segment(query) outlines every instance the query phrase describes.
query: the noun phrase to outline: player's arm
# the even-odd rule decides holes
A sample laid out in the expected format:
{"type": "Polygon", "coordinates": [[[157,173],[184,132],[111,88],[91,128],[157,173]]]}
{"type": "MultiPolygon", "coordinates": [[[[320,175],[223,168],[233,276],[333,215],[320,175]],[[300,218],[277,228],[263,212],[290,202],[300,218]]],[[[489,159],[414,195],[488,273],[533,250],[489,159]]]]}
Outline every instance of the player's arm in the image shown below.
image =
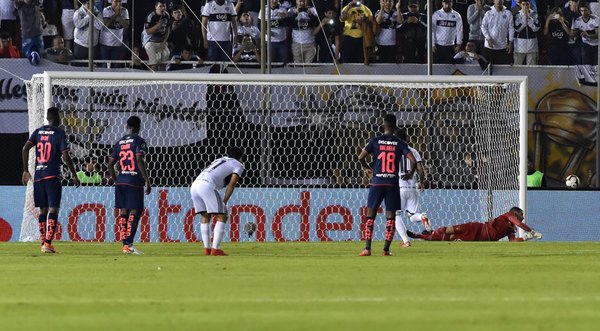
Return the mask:
{"type": "Polygon", "coordinates": [[[360,153],[358,157],[359,162],[362,168],[365,173],[369,178],[372,177],[373,170],[372,172],[372,170],[366,161],[366,158],[369,154],[364,148],[360,153]]]}
{"type": "Polygon", "coordinates": [[[71,173],[72,175],[72,179],[74,185],[75,183],[75,186],[80,186],[80,182],[72,160],[70,156],[69,150],[68,149],[62,151],[62,157],[67,167],[71,173]]]}
{"type": "Polygon", "coordinates": [[[137,163],[139,167],[140,171],[141,174],[145,182],[144,184],[145,188],[145,193],[146,195],[150,194],[151,190],[151,184],[149,178],[147,174],[146,165],[144,157],[144,154],[137,154],[136,157],[137,163]]]}
{"type": "Polygon", "coordinates": [[[512,235],[511,233],[508,237],[509,242],[522,242],[526,240],[523,238],[517,238],[514,233],[512,235]]]}
{"type": "Polygon", "coordinates": [[[238,174],[234,173],[233,173],[226,188],[223,200],[224,204],[226,205],[232,194],[239,179],[240,178],[238,174]]]}
{"type": "Polygon", "coordinates": [[[28,183],[31,178],[31,175],[28,168],[29,160],[29,153],[30,149],[35,145],[29,139],[25,144],[22,149],[22,163],[23,167],[22,182],[25,186],[28,183]]]}
{"type": "Polygon", "coordinates": [[[107,166],[109,174],[109,177],[112,181],[112,183],[115,183],[116,181],[115,166],[117,159],[111,156],[110,155],[109,160],[107,166]]]}
{"type": "Polygon", "coordinates": [[[409,152],[404,155],[406,156],[410,163],[410,168],[409,172],[405,174],[400,177],[404,180],[407,180],[412,178],[416,170],[417,166],[417,162],[412,152],[409,152]]]}
{"type": "Polygon", "coordinates": [[[511,235],[514,237],[514,234],[513,234],[509,235],[509,240],[512,241],[522,241],[531,239],[536,238],[534,239],[539,239],[543,238],[541,233],[534,230],[514,216],[509,216],[508,219],[509,221],[518,227],[526,231],[525,236],[524,238],[515,238],[516,240],[511,240],[511,235]]]}

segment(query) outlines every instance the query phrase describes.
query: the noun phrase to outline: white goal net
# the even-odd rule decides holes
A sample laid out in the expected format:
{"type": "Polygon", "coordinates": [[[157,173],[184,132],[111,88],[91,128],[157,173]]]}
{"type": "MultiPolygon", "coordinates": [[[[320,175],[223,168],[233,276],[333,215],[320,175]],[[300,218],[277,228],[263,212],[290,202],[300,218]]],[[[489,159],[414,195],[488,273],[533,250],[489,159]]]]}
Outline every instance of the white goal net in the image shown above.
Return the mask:
{"type": "MultiPolygon", "coordinates": [[[[524,148],[525,78],[502,77],[322,76],[296,76],[200,74],[91,73],[61,72],[34,76],[28,84],[29,131],[44,124],[45,109],[53,105],[61,109],[62,125],[67,133],[76,169],[101,175],[101,182],[76,188],[70,185],[68,171],[64,171],[62,202],[59,217],[59,239],[77,241],[117,241],[113,189],[108,183],[106,164],[112,145],[125,134],[126,119],[134,114],[142,119],[141,136],[146,139],[149,149],[146,159],[154,190],[145,200],[146,209],[141,220],[138,241],[200,241],[199,218],[195,218],[188,188],[200,171],[232,146],[241,147],[245,153],[245,173],[231,199],[226,241],[302,241],[361,240],[368,183],[357,161],[357,155],[369,139],[380,133],[383,115],[393,112],[408,135],[407,143],[419,151],[424,160],[426,189],[421,195],[421,206],[434,227],[471,221],[481,221],[505,212],[512,206],[524,206],[524,181],[519,182],[519,173],[525,173],[524,148]],[[252,222],[257,224],[257,232],[251,238],[243,232],[244,225],[252,222]]],[[[31,184],[27,192],[20,240],[35,240],[39,238],[31,184]]],[[[383,214],[379,213],[375,223],[374,240],[382,239],[384,234],[383,214]]],[[[404,219],[410,229],[420,231],[419,226],[404,219]]]]}

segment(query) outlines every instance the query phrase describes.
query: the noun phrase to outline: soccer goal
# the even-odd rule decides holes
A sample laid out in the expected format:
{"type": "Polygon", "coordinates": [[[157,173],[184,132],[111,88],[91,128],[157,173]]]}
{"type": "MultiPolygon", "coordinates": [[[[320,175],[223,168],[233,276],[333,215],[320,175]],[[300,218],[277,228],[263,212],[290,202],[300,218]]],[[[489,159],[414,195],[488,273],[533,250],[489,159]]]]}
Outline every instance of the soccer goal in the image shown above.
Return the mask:
{"type": "MultiPolygon", "coordinates": [[[[424,160],[426,189],[421,195],[421,206],[434,227],[472,221],[480,221],[505,212],[512,206],[526,207],[527,77],[471,76],[359,76],[275,75],[48,72],[35,76],[27,83],[30,132],[44,123],[45,109],[54,106],[61,108],[62,122],[71,143],[71,154],[78,170],[92,170],[104,177],[101,183],[75,188],[65,177],[60,215],[60,239],[78,241],[113,241],[119,239],[115,224],[114,193],[106,177],[106,162],[112,146],[124,133],[127,117],[137,114],[142,120],[142,135],[150,145],[146,159],[154,190],[145,199],[146,209],[141,220],[139,241],[200,241],[199,220],[195,219],[188,187],[204,167],[226,152],[228,146],[241,147],[245,153],[245,173],[230,202],[227,241],[303,241],[360,240],[363,226],[368,183],[357,161],[357,155],[369,139],[380,132],[383,115],[394,112],[400,126],[408,132],[408,143],[419,151],[424,160]],[[247,223],[256,223],[257,230],[251,238],[243,230],[247,223]]],[[[31,184],[27,190],[20,240],[35,240],[39,236],[31,184]]],[[[383,239],[384,223],[381,212],[376,221],[374,240],[383,239]]]]}

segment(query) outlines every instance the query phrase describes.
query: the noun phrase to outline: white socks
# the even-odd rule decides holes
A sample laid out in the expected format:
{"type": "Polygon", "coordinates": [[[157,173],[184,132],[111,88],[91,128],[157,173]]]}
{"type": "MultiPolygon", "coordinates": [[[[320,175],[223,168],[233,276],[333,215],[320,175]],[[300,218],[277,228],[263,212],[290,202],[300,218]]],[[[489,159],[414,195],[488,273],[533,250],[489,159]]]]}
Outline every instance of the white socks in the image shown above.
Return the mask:
{"type": "Polygon", "coordinates": [[[416,213],[409,217],[409,220],[413,223],[417,223],[421,224],[422,220],[421,216],[423,215],[420,213],[416,213]]]}
{"type": "Polygon", "coordinates": [[[402,218],[400,215],[396,215],[395,219],[395,223],[396,229],[398,233],[401,237],[404,243],[410,242],[409,238],[407,234],[407,230],[404,223],[403,224],[402,218]]]}
{"type": "Polygon", "coordinates": [[[214,236],[213,240],[212,249],[218,249],[223,238],[225,233],[225,223],[223,222],[217,221],[214,228],[214,236]]]}
{"type": "Polygon", "coordinates": [[[201,231],[201,235],[203,243],[204,248],[210,248],[210,236],[211,238],[210,231],[211,233],[210,224],[208,223],[201,223],[200,227],[201,231]]]}

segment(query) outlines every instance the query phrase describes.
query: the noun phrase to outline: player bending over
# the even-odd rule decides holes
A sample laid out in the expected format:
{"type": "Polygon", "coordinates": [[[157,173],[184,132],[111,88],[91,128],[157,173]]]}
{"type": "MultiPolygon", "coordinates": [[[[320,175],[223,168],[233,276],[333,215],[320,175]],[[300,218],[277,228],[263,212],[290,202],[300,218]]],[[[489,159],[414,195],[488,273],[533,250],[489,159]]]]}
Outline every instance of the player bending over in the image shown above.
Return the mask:
{"type": "Polygon", "coordinates": [[[204,247],[204,255],[225,256],[228,255],[219,248],[225,233],[225,224],[227,216],[227,204],[232,194],[239,179],[244,171],[244,167],[242,163],[243,152],[240,148],[232,147],[228,149],[228,156],[219,158],[212,162],[208,167],[203,170],[193,183],[191,187],[191,197],[193,202],[196,215],[201,213],[201,234],[204,247]],[[212,245],[210,243],[210,221],[214,215],[218,219],[214,227],[214,235],[212,245]],[[226,190],[223,199],[218,191],[226,186],[226,190]]]}
{"type": "Polygon", "coordinates": [[[416,161],[406,143],[402,140],[395,136],[396,124],[396,118],[394,114],[389,114],[384,117],[384,134],[371,139],[359,155],[359,161],[367,176],[371,177],[367,206],[367,221],[364,230],[365,248],[358,256],[370,256],[372,236],[376,212],[381,204],[385,199],[386,217],[386,228],[383,255],[391,255],[389,249],[395,233],[395,222],[394,218],[396,211],[400,209],[400,193],[398,185],[400,164],[404,156],[410,160],[410,171],[401,178],[406,180],[412,177],[416,168],[416,161]],[[372,168],[366,163],[366,158],[369,154],[373,154],[373,164],[372,168]]]}
{"type": "Polygon", "coordinates": [[[127,121],[126,129],[129,132],[119,140],[114,146],[107,165],[110,176],[115,184],[115,208],[119,208],[119,215],[117,219],[119,230],[123,245],[122,252],[125,254],[142,254],[142,252],[135,248],[133,244],[141,215],[144,209],[144,192],[147,196],[151,191],[151,184],[146,169],[146,164],[144,159],[147,152],[147,146],[145,140],[139,136],[141,121],[139,117],[135,116],[131,116],[127,121]],[[119,174],[115,177],[115,163],[119,160],[119,174]]]}
{"type": "Polygon", "coordinates": [[[35,130],[22,148],[22,160],[23,168],[22,181],[25,186],[31,178],[28,168],[30,149],[35,146],[36,156],[34,180],[34,206],[40,208],[38,222],[41,241],[41,253],[58,253],[52,245],[58,223],[57,219],[59,212],[62,194],[61,175],[61,155],[72,175],[72,182],[79,187],[79,181],[71,158],[69,154],[69,148],[65,131],[59,128],[60,122],[59,108],[52,107],[47,110],[46,118],[49,124],[35,130]]]}
{"type": "Polygon", "coordinates": [[[508,236],[510,241],[522,241],[533,238],[538,239],[542,239],[542,234],[532,229],[522,222],[524,218],[523,214],[523,210],[518,207],[512,207],[510,211],[495,218],[487,222],[472,222],[445,227],[441,227],[437,229],[432,233],[427,235],[419,234],[408,231],[408,235],[412,238],[419,238],[424,240],[437,241],[497,241],[504,237],[508,236]],[[516,226],[526,231],[525,238],[515,238],[516,226]]]}
{"type": "MultiPolygon", "coordinates": [[[[409,146],[409,148],[417,163],[417,167],[416,171],[418,176],[405,180],[401,177],[410,171],[410,161],[403,157],[400,166],[400,178],[399,182],[401,202],[401,209],[396,212],[395,222],[396,228],[403,241],[402,247],[410,247],[411,245],[405,225],[402,219],[402,215],[404,210],[410,222],[417,223],[421,223],[425,228],[424,233],[431,233],[432,229],[426,214],[421,212],[419,200],[419,195],[425,188],[422,182],[425,177],[421,157],[417,150],[409,146]]],[[[405,130],[399,129],[395,134],[406,143],[407,139],[407,135],[405,130]]]]}

